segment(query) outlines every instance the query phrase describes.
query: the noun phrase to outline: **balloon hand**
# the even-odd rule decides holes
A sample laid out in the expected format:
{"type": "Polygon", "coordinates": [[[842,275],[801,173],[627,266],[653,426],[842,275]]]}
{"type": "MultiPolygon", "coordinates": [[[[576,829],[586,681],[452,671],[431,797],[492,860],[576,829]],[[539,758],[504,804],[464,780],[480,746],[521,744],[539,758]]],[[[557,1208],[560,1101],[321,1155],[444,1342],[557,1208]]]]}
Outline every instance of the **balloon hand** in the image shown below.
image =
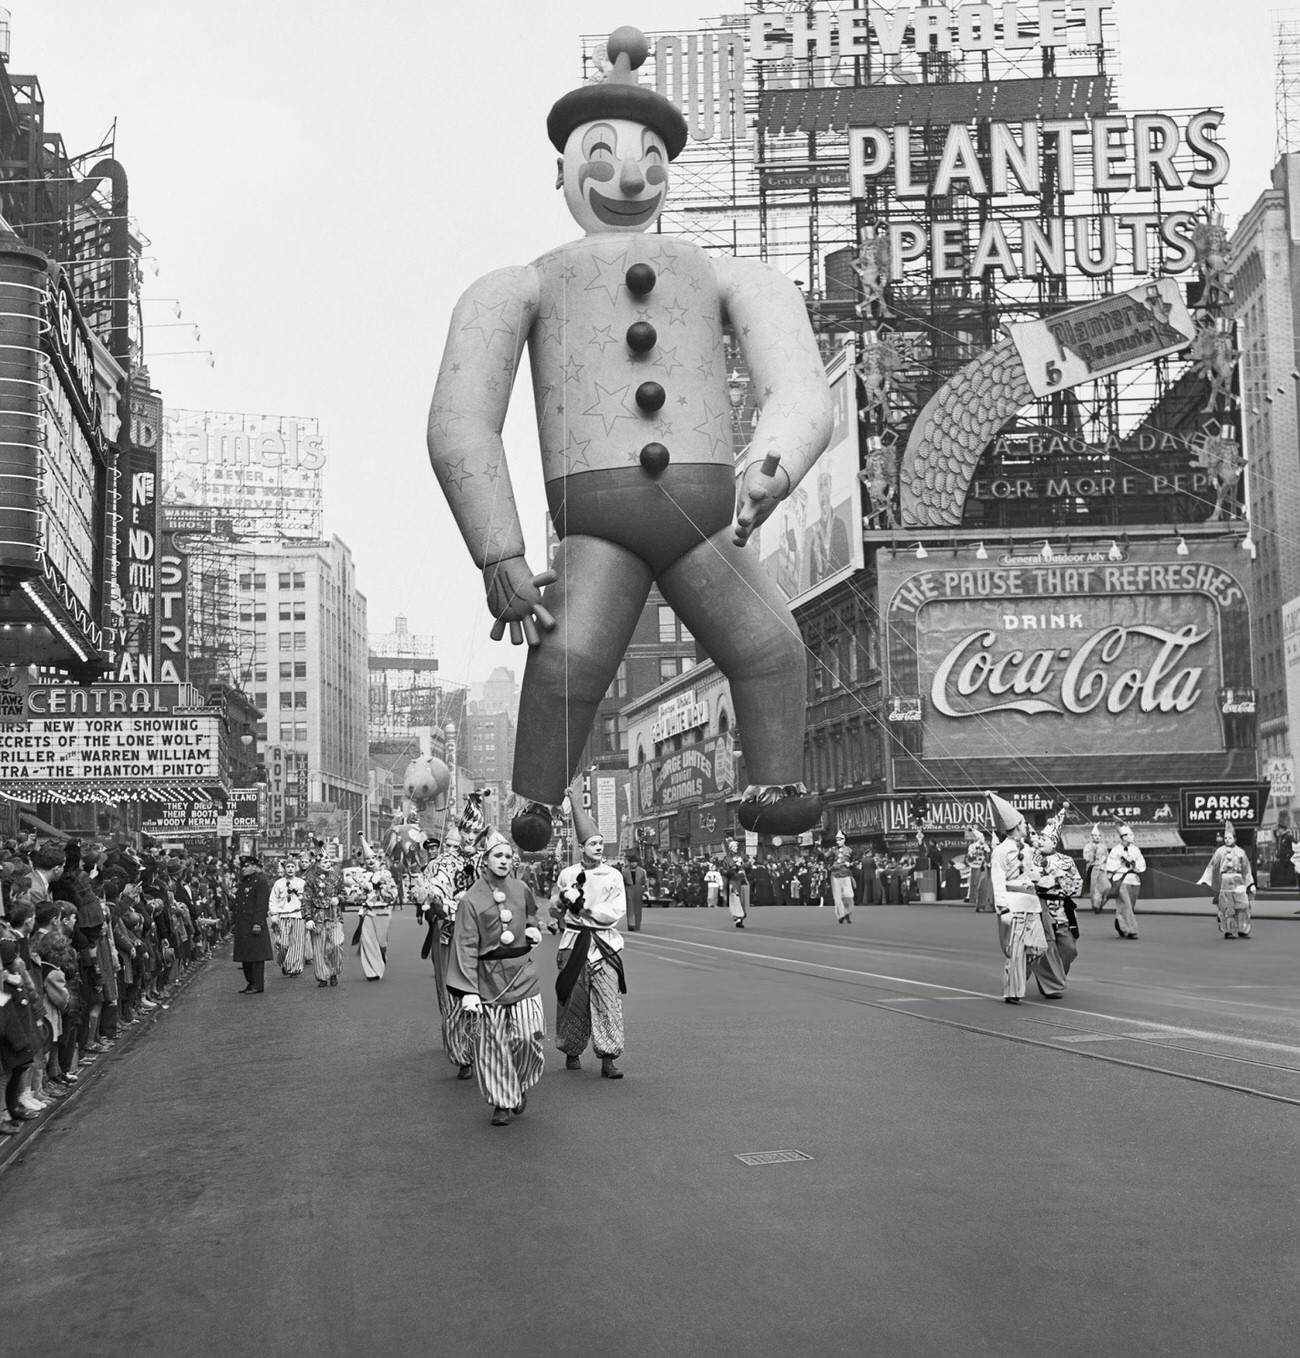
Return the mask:
{"type": "Polygon", "coordinates": [[[495,619],[491,632],[492,640],[502,640],[508,625],[512,644],[517,645],[526,640],[529,646],[539,646],[541,638],[538,627],[548,631],[555,629],[555,619],[542,605],[542,587],[554,583],[558,578],[555,572],[550,570],[534,575],[522,556],[503,560],[484,569],[488,606],[495,619]]]}
{"type": "Polygon", "coordinates": [[[766,474],[760,468],[762,464],[751,464],[742,478],[742,486],[738,500],[733,536],[734,545],[743,547],[753,533],[767,520],[790,489],[790,476],[778,465],[773,474],[766,474]]]}

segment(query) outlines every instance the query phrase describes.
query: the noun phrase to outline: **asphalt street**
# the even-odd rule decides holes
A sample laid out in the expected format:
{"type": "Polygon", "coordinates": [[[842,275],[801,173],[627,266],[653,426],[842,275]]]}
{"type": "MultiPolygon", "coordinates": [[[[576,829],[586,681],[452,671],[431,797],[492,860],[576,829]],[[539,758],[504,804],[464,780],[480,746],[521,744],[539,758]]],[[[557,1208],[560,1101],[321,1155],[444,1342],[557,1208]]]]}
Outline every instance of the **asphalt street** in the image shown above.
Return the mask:
{"type": "MultiPolygon", "coordinates": [[[[1224,944],[1208,915],[1144,914],[1140,942],[1118,940],[1107,917],[1082,916],[1081,952],[1064,999],[1004,1006],[993,918],[950,906],[860,908],[845,927],[825,908],[756,909],[743,932],[720,910],[647,910],[642,933],[628,937],[627,1079],[603,1081],[591,1056],[572,1074],[554,1050],[524,1118],[495,1129],[473,1083],[459,1083],[438,1047],[434,984],[412,915],[394,917],[388,977],[367,984],[351,951],[344,985],[332,991],[272,973],[264,996],[241,996],[238,968],[214,959],[151,1029],[113,1055],[0,1174],[4,1352],[146,1355],[843,1355],[1293,1355],[1300,1326],[1296,1153],[1300,1148],[1300,918],[1259,919],[1250,944],[1224,944]]],[[[538,956],[552,1018],[553,938],[538,956]]]]}

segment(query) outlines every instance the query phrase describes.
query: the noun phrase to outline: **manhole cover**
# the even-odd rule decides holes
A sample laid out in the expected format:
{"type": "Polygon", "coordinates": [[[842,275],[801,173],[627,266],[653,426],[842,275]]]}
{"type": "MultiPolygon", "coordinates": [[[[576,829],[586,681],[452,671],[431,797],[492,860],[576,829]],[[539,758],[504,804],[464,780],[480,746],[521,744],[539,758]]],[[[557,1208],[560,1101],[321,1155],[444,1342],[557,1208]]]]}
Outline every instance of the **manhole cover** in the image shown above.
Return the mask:
{"type": "Polygon", "coordinates": [[[812,1156],[799,1150],[789,1149],[771,1151],[742,1153],[735,1154],[735,1158],[749,1166],[754,1166],[813,1160],[812,1156]]]}

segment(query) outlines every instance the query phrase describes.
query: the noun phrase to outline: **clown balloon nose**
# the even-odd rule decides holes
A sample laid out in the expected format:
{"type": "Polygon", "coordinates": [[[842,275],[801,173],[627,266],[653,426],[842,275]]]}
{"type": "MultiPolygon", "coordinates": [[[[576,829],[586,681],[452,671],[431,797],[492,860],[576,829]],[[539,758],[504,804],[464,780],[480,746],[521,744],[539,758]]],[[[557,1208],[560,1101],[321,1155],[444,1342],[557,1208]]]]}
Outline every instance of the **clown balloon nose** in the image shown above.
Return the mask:
{"type": "Polygon", "coordinates": [[[649,44],[643,33],[634,27],[624,25],[609,36],[606,51],[612,65],[604,82],[585,85],[562,96],[551,109],[547,122],[548,135],[555,148],[563,153],[569,136],[578,127],[599,119],[624,119],[644,124],[662,137],[670,161],[676,158],[686,144],[687,126],[683,115],[667,98],[648,87],[639,84],[635,73],[649,55],[649,44]]]}

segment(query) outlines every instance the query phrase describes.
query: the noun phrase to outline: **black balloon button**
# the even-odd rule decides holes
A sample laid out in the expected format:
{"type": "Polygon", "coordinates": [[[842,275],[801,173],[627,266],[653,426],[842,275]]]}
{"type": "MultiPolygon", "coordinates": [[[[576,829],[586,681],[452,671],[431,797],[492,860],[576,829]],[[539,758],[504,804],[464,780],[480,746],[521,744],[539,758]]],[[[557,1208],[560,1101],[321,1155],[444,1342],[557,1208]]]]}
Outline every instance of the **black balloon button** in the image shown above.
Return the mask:
{"type": "Polygon", "coordinates": [[[665,389],[658,382],[646,382],[639,385],[635,394],[636,403],[643,411],[654,412],[662,408],[666,399],[665,389]]]}
{"type": "Polygon", "coordinates": [[[627,270],[625,282],[629,290],[638,295],[648,294],[655,286],[657,279],[656,271],[650,265],[643,263],[636,263],[627,270]]]}
{"type": "Polygon", "coordinates": [[[654,326],[648,322],[642,321],[637,321],[630,326],[626,336],[627,344],[632,351],[641,354],[649,352],[657,344],[657,332],[654,326]]]}
{"type": "Polygon", "coordinates": [[[644,469],[652,475],[658,475],[668,466],[670,458],[668,450],[662,443],[652,442],[645,445],[640,451],[639,459],[644,469]]]}

